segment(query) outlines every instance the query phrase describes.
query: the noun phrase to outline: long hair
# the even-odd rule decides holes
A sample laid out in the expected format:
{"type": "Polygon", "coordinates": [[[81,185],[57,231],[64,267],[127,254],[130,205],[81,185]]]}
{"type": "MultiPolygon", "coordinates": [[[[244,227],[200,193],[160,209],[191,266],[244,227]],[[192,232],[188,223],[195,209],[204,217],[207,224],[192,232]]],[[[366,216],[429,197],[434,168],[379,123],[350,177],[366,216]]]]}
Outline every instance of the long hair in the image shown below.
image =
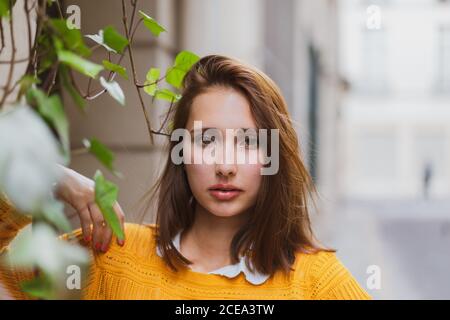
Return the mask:
{"type": "MultiPolygon", "coordinates": [[[[233,263],[238,262],[240,253],[248,254],[247,267],[265,274],[272,274],[279,270],[289,273],[297,252],[312,253],[322,250],[335,251],[320,247],[313,234],[309,214],[309,204],[315,204],[314,197],[317,194],[312,180],[302,161],[298,140],[289,115],[286,103],[277,85],[264,73],[235,59],[219,55],[210,55],[204,57],[194,64],[184,78],[182,97],[176,104],[170,117],[173,124],[173,130],[186,127],[193,99],[213,87],[233,88],[245,96],[248,101],[258,129],[279,129],[279,171],[273,175],[263,175],[258,195],[249,219],[233,237],[230,247],[230,252],[233,263]]],[[[181,230],[189,229],[194,223],[196,201],[192,193],[182,164],[174,164],[170,157],[171,151],[178,142],[172,140],[168,145],[168,158],[161,176],[149,193],[158,197],[156,208],[156,243],[162,253],[163,259],[169,267],[176,271],[178,262],[184,265],[192,264],[172,244],[173,237],[181,230]]]]}

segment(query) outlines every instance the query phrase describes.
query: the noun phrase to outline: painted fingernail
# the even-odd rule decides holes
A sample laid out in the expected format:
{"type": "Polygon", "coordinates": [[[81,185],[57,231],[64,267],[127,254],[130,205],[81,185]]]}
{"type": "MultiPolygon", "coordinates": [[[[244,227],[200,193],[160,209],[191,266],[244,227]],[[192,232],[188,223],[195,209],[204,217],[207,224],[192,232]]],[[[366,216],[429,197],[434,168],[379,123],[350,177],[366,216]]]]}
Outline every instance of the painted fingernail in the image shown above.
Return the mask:
{"type": "Polygon", "coordinates": [[[91,238],[90,236],[85,236],[84,238],[85,242],[90,242],[91,238]]]}
{"type": "Polygon", "coordinates": [[[102,252],[106,252],[108,248],[108,245],[104,245],[102,248],[102,252]]]}
{"type": "Polygon", "coordinates": [[[118,240],[118,244],[121,246],[125,245],[124,244],[124,240],[118,240]]]}
{"type": "Polygon", "coordinates": [[[101,246],[101,244],[100,243],[96,243],[95,245],[95,249],[98,250],[100,250],[101,246]]]}

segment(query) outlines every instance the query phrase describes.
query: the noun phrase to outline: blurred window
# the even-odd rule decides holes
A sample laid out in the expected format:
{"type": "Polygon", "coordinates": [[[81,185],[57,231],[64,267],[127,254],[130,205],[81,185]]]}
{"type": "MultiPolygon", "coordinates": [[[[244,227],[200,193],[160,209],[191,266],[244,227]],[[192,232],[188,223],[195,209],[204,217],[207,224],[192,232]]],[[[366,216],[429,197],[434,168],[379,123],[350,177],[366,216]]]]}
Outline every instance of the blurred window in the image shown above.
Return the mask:
{"type": "Polygon", "coordinates": [[[364,28],[362,46],[362,79],[363,91],[372,94],[378,94],[386,92],[386,51],[386,33],[384,29],[374,30],[364,28]]]}
{"type": "Polygon", "coordinates": [[[438,70],[439,74],[439,84],[441,91],[446,92],[450,92],[450,24],[445,26],[440,26],[439,31],[438,39],[439,47],[439,66],[438,70]]]}

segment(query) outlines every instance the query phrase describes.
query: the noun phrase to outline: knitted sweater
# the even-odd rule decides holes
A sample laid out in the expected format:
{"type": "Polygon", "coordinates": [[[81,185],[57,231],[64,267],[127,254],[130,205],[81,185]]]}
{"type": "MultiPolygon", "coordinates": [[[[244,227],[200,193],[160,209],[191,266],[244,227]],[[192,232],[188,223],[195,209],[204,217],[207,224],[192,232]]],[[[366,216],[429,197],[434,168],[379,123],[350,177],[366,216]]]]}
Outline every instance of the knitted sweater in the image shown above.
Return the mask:
{"type": "MultiPolygon", "coordinates": [[[[82,288],[82,299],[340,299],[372,299],[368,295],[334,253],[323,251],[314,254],[298,253],[292,270],[287,276],[280,271],[274,274],[262,284],[256,285],[247,281],[242,273],[233,278],[229,278],[222,275],[196,272],[186,266],[173,272],[156,252],[155,231],[155,224],[143,225],[125,223],[126,242],[123,248],[112,241],[109,250],[105,253],[95,252],[87,247],[91,256],[91,261],[86,280],[82,288]]],[[[7,246],[20,230],[30,222],[30,218],[17,213],[10,203],[0,197],[0,257],[8,250],[7,246]]],[[[17,299],[30,299],[19,289],[19,282],[33,278],[33,272],[0,265],[0,286],[6,289],[10,296],[17,299]]],[[[60,237],[66,241],[75,241],[83,245],[81,229],[77,229],[70,234],[66,234],[60,237]]]]}

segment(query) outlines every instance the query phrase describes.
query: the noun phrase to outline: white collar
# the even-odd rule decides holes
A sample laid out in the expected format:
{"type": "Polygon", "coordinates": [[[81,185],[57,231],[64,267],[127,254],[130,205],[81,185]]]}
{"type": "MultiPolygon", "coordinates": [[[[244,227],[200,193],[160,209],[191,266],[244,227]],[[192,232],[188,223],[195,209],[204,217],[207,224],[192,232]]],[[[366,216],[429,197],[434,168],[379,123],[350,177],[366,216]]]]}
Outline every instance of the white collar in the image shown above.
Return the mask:
{"type": "MultiPolygon", "coordinates": [[[[243,272],[246,278],[246,280],[255,285],[263,284],[271,275],[262,274],[256,271],[252,272],[251,270],[247,268],[245,261],[245,257],[241,256],[239,260],[236,264],[231,264],[212,271],[208,272],[208,274],[216,274],[228,277],[229,278],[233,278],[237,276],[241,272],[243,272]]],[[[175,248],[180,252],[180,239],[181,231],[176,234],[177,235],[173,238],[172,242],[175,248]]],[[[156,251],[159,256],[162,257],[162,254],[159,247],[157,246],[156,251]]]]}

